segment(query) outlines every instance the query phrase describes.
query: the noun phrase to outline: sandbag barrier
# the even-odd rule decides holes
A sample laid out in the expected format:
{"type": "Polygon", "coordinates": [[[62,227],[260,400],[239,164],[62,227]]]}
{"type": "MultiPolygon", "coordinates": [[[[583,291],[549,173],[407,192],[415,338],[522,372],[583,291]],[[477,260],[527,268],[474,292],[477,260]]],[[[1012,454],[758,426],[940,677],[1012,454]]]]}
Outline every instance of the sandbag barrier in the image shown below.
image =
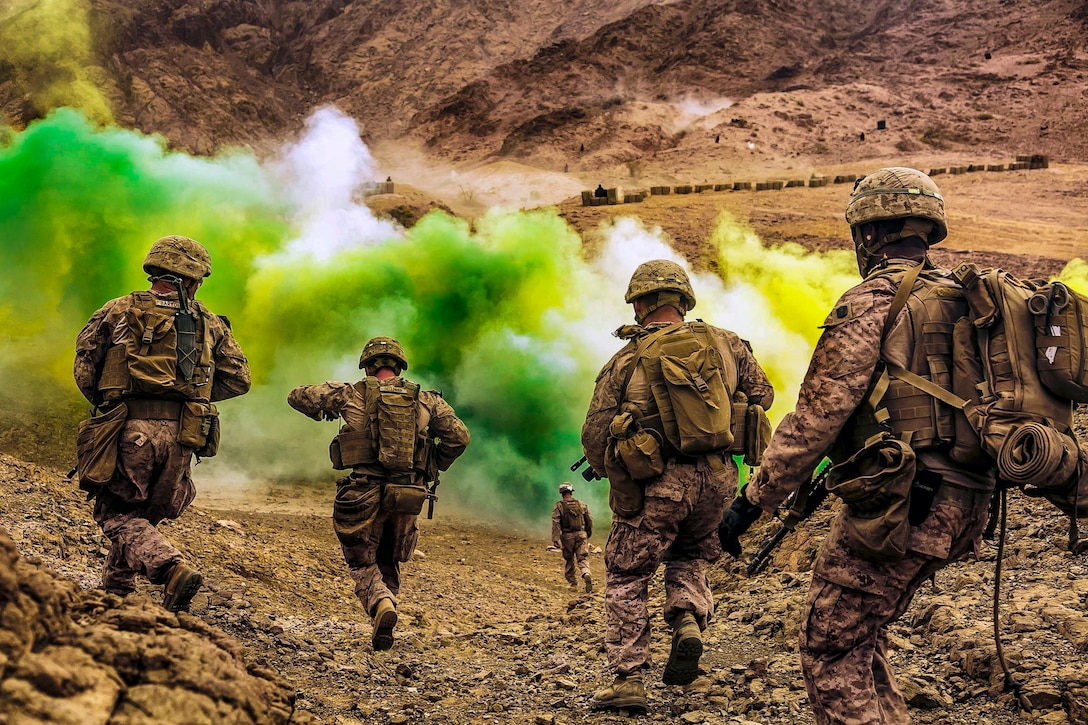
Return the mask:
{"type": "MultiPolygon", "coordinates": [[[[625,193],[619,188],[606,189],[607,197],[596,197],[593,191],[581,191],[582,206],[593,206],[641,202],[649,195],[653,196],[732,191],[760,191],[802,187],[817,188],[832,184],[854,183],[859,177],[855,174],[842,174],[829,177],[815,174],[806,179],[767,180],[763,181],[739,181],[668,186],[660,185],[649,187],[648,192],[644,190],[625,193]]],[[[1049,169],[1049,156],[1044,154],[1016,155],[1016,161],[1009,163],[987,164],[982,163],[931,168],[927,171],[930,177],[944,174],[957,175],[967,173],[1049,169]]]]}

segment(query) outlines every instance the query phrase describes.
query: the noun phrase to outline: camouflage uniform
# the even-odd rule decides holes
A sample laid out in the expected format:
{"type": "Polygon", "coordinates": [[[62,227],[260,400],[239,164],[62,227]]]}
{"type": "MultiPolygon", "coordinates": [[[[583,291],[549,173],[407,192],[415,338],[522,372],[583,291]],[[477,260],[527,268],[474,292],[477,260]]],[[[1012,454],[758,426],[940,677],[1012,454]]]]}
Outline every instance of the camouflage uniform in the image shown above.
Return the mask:
{"type": "MultiPolygon", "coordinates": [[[[995,483],[993,469],[970,470],[950,460],[946,454],[933,448],[917,451],[918,465],[943,476],[943,483],[928,517],[918,526],[912,527],[906,557],[895,563],[877,563],[858,557],[842,529],[847,507],[842,507],[818,556],[801,628],[800,645],[805,683],[818,723],[850,725],[909,722],[906,705],[896,685],[887,657],[887,626],[904,613],[918,587],[932,574],[972,549],[986,523],[989,499],[995,483]]],[[[908,311],[905,307],[882,345],[883,327],[897,288],[895,281],[875,273],[843,295],[828,318],[800,390],[796,409],[780,422],[756,476],[746,489],[747,498],[766,512],[774,512],[788,494],[809,480],[816,466],[831,449],[868,390],[880,359],[907,367],[915,347],[908,311]]],[[[889,260],[893,263],[916,264],[908,260],[889,260]]]]}
{"type": "MultiPolygon", "coordinates": [[[[622,677],[649,666],[649,616],[647,608],[648,582],[664,561],[665,602],[663,616],[670,625],[685,611],[693,614],[701,631],[707,627],[714,606],[705,571],[722,554],[716,531],[725,506],[737,487],[738,471],[731,457],[715,474],[704,456],[696,458],[679,457],[668,461],[665,473],[646,482],[644,509],[634,517],[614,516],[605,551],[607,632],[606,641],[609,668],[622,677]]],[[[610,423],[624,401],[646,404],[651,399],[645,375],[636,371],[625,392],[622,388],[628,371],[634,363],[637,340],[630,341],[600,371],[582,432],[582,443],[590,466],[603,472],[610,423]]],[[[729,390],[745,392],[750,403],[770,407],[774,391],[747,344],[732,332],[708,325],[718,350],[736,360],[737,380],[725,381],[729,390]]],[[[645,326],[649,332],[669,325],[660,322],[645,326]]]]}
{"type": "Polygon", "coordinates": [[[565,564],[564,574],[567,582],[573,586],[577,585],[579,579],[590,573],[588,561],[589,552],[588,538],[592,536],[592,519],[587,505],[575,498],[568,501],[562,500],[556,503],[551,516],[552,525],[551,540],[560,542],[565,564]],[[572,528],[564,528],[569,520],[575,523],[572,528]],[[569,512],[564,517],[565,509],[569,512]]]}
{"type": "MultiPolygon", "coordinates": [[[[389,598],[395,606],[400,588],[399,563],[409,560],[415,548],[419,534],[416,515],[383,511],[380,506],[380,482],[389,480],[389,473],[377,461],[353,467],[352,475],[338,480],[337,500],[343,499],[345,494],[361,497],[363,507],[352,514],[351,520],[367,524],[348,533],[340,524],[344,514],[334,506],[334,521],[345,559],[355,584],[355,594],[371,616],[380,600],[389,598]]],[[[323,384],[296,387],[289,395],[288,402],[293,408],[317,420],[339,417],[351,428],[362,429],[369,425],[362,394],[349,382],[327,382],[323,384]]],[[[420,390],[418,400],[417,433],[429,428],[429,434],[439,439],[434,452],[438,468],[445,471],[469,444],[469,432],[450,406],[434,391],[420,390]]],[[[403,378],[384,380],[383,384],[402,384],[403,378]]]]}
{"type": "MultiPolygon", "coordinates": [[[[181,561],[183,555],[155,528],[161,521],[178,518],[196,497],[190,467],[193,450],[177,442],[179,424],[176,412],[170,417],[136,418],[131,412],[120,437],[117,475],[97,495],[93,516],[111,542],[102,578],[103,589],[122,594],[133,591],[137,573],[146,576],[151,582],[159,585],[174,563],[181,561]]],[[[77,337],[74,378],[83,395],[93,404],[105,407],[119,399],[114,391],[104,398],[99,386],[108,350],[121,342],[127,313],[134,304],[135,293],[110,301],[95,313],[77,337]]],[[[199,301],[191,300],[189,305],[207,329],[212,361],[211,388],[205,400],[220,401],[247,393],[251,384],[249,365],[225,318],[210,313],[199,301]]],[[[177,293],[155,294],[160,299],[177,301],[177,293]]]]}

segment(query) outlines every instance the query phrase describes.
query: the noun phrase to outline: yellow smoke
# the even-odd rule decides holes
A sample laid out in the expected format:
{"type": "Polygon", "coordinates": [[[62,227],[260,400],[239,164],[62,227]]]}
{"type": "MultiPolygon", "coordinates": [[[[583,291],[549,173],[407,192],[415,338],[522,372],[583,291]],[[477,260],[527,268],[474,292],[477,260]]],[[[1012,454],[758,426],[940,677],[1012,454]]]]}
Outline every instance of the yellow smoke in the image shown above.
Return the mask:
{"type": "Polygon", "coordinates": [[[1064,283],[1070,288],[1078,292],[1083,295],[1088,296],[1088,262],[1080,258],[1074,258],[1069,262],[1056,279],[1064,283]]]}
{"type": "Polygon", "coordinates": [[[104,124],[112,121],[112,112],[96,78],[103,79],[106,73],[96,64],[88,16],[89,8],[86,0],[4,0],[0,5],[0,80],[7,75],[29,96],[31,116],[44,116],[48,111],[64,106],[79,108],[94,121],[104,124]]]}

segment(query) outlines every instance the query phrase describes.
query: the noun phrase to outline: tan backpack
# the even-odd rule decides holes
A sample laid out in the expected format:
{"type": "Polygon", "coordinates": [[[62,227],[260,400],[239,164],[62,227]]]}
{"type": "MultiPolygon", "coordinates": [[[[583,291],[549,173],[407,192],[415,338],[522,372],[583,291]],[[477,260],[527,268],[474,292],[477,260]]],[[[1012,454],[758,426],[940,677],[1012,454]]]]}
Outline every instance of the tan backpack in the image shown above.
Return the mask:
{"type": "Polygon", "coordinates": [[[639,345],[627,382],[638,365],[643,366],[657,410],[656,414],[640,420],[642,427],[657,430],[674,451],[688,456],[725,450],[733,444],[731,420],[733,410],[731,386],[737,377],[736,361],[730,356],[723,356],[711,338],[706,322],[697,321],[687,324],[679,323],[651,333],[639,345]]]}
{"type": "MultiPolygon", "coordinates": [[[[1055,311],[1056,305],[1039,305],[1038,297],[1057,298],[1061,293],[1050,294],[1054,286],[1022,281],[1001,270],[979,271],[975,265],[965,262],[952,271],[967,302],[968,316],[951,324],[951,369],[946,379],[932,374],[929,379],[893,365],[887,365],[888,378],[921,391],[962,414],[952,420],[969,422],[972,432],[957,426],[952,456],[963,463],[972,463],[971,456],[957,456],[957,451],[969,451],[977,435],[978,446],[997,462],[999,477],[1005,484],[1044,490],[1060,490],[1068,487],[1077,467],[1079,451],[1072,427],[1072,400],[1055,389],[1077,393],[1081,373],[1076,363],[1084,361],[1084,328],[1064,321],[1083,322],[1083,311],[1078,300],[1055,311]],[[1039,359],[1059,361],[1044,371],[1039,369],[1039,359]],[[1053,321],[1062,313],[1062,325],[1047,325],[1047,316],[1053,321]]],[[[897,317],[921,269],[920,265],[907,272],[889,314],[889,325],[897,317]]]]}

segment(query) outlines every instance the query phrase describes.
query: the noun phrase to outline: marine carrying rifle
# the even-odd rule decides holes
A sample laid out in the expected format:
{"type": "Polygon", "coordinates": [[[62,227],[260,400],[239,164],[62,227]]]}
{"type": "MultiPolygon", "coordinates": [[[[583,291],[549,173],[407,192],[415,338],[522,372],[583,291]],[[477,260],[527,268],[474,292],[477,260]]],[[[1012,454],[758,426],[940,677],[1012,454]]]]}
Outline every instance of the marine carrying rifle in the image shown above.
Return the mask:
{"type": "MultiPolygon", "coordinates": [[[[602,476],[595,471],[592,466],[588,466],[580,474],[585,481],[589,482],[602,479],[602,476]]],[[[587,463],[587,456],[583,455],[569,467],[572,472],[576,472],[582,465],[587,463]]]]}
{"type": "Polygon", "coordinates": [[[811,480],[789,496],[783,505],[787,510],[782,525],[760,550],[746,568],[747,576],[753,576],[764,568],[770,556],[788,534],[792,533],[800,522],[810,517],[824,502],[828,495],[826,483],[831,467],[831,463],[825,463],[811,480]]]}

